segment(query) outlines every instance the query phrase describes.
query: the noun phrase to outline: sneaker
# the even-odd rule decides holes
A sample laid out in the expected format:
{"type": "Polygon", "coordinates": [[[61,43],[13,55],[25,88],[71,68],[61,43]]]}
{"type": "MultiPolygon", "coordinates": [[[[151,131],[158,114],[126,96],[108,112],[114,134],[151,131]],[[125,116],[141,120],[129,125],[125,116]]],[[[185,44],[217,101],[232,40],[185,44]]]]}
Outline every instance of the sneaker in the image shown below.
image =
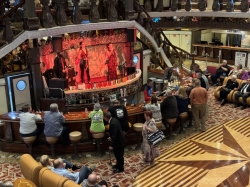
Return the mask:
{"type": "Polygon", "coordinates": [[[91,172],[92,172],[96,169],[96,165],[91,165],[90,168],[91,172]]]}

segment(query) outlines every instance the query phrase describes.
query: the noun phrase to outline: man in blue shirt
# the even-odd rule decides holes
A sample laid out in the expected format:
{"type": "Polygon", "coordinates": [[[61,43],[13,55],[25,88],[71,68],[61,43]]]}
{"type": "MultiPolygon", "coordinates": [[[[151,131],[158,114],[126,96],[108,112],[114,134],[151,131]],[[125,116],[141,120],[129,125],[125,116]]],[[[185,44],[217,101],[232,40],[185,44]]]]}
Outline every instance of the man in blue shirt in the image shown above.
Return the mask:
{"type": "Polygon", "coordinates": [[[58,106],[56,103],[52,103],[50,106],[50,111],[46,111],[44,117],[44,135],[47,137],[57,137],[61,136],[62,138],[62,144],[66,145],[70,144],[69,135],[69,130],[67,126],[63,126],[64,121],[65,123],[65,118],[58,110],[58,106]]]}
{"type": "Polygon", "coordinates": [[[93,166],[90,168],[89,168],[85,166],[82,167],[79,172],[72,172],[66,169],[65,168],[66,165],[61,158],[57,158],[59,159],[54,160],[53,165],[55,166],[51,170],[56,173],[73,181],[77,183],[77,184],[81,184],[83,181],[83,180],[88,178],[88,177],[92,172],[95,168],[95,166],[93,166]]]}

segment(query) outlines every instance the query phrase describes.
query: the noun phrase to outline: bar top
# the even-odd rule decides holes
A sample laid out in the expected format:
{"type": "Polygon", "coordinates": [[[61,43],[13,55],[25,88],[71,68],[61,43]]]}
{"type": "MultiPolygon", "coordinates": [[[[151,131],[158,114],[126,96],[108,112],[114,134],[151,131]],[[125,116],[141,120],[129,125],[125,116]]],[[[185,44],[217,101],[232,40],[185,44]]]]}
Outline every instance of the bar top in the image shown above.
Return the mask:
{"type": "Polygon", "coordinates": [[[225,49],[231,50],[244,51],[250,51],[250,49],[248,48],[236,47],[230,46],[226,46],[214,45],[200,44],[192,44],[193,46],[206,47],[212,48],[225,49]]]}
{"type": "MultiPolygon", "coordinates": [[[[90,121],[90,118],[89,120],[88,115],[90,111],[86,112],[82,111],[84,112],[69,112],[62,114],[65,116],[66,120],[66,122],[64,123],[71,122],[86,121],[90,121]]],[[[0,115],[0,120],[3,121],[17,122],[21,120],[20,119],[19,116],[20,112],[11,112],[4,114],[0,115]]],[[[128,115],[130,116],[142,113],[144,112],[144,109],[142,107],[142,103],[141,105],[137,105],[136,107],[131,106],[127,106],[128,115]]],[[[45,112],[37,113],[38,115],[39,113],[42,117],[43,119],[44,113],[45,112]]],[[[104,112],[106,111],[105,109],[104,112]]]]}

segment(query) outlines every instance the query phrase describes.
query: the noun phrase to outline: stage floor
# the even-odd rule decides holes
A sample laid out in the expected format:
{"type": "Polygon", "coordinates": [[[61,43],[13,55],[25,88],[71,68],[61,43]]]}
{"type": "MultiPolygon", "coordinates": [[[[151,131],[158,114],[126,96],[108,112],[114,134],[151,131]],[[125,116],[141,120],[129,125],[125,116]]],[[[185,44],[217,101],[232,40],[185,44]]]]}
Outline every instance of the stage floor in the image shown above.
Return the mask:
{"type": "Polygon", "coordinates": [[[199,133],[179,143],[170,149],[164,152],[157,158],[155,163],[153,166],[149,166],[143,169],[141,173],[137,176],[135,181],[133,184],[134,187],[167,187],[188,186],[211,187],[219,186],[220,187],[237,187],[250,186],[250,137],[250,117],[235,120],[231,120],[221,125],[215,126],[202,133],[199,133]]]}

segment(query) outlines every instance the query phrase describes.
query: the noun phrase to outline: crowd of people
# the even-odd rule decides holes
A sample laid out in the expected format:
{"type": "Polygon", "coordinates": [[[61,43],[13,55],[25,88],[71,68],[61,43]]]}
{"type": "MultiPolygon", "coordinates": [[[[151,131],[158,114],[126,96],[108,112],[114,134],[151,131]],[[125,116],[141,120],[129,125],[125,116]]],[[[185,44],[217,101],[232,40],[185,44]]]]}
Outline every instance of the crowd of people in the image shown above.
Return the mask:
{"type": "MultiPolygon", "coordinates": [[[[207,104],[209,84],[207,78],[201,70],[198,64],[194,64],[193,68],[194,74],[191,82],[181,86],[174,90],[170,89],[166,83],[162,99],[159,94],[152,91],[152,80],[148,80],[144,90],[146,104],[143,106],[145,111],[144,114],[145,122],[142,128],[142,152],[144,156],[143,160],[149,165],[154,164],[154,159],[160,155],[158,146],[153,145],[149,143],[148,138],[149,133],[157,132],[156,123],[162,123],[167,128],[169,127],[168,120],[177,118],[180,114],[188,112],[190,104],[194,121],[194,131],[206,132],[205,122],[207,118],[208,108],[207,104]]],[[[90,133],[104,133],[108,135],[109,145],[109,150],[114,152],[116,160],[116,164],[112,166],[114,173],[119,173],[124,171],[124,148],[126,144],[125,137],[130,128],[128,121],[128,113],[126,107],[121,104],[119,100],[115,100],[105,113],[98,102],[94,104],[93,109],[88,115],[91,120],[90,133]],[[105,120],[108,124],[108,132],[104,124],[105,120]]],[[[67,126],[63,124],[66,118],[59,112],[57,104],[54,103],[50,105],[50,111],[45,112],[43,120],[39,114],[32,113],[32,108],[28,105],[23,106],[20,116],[20,134],[22,137],[33,136],[37,136],[37,141],[43,130],[36,126],[36,121],[44,120],[44,136],[60,137],[62,144],[66,145],[70,144],[69,135],[69,130],[67,126]]],[[[95,166],[88,167],[74,165],[64,159],[58,158],[54,160],[49,158],[47,155],[43,155],[39,162],[45,167],[49,167],[53,172],[66,177],[85,187],[94,186],[107,186],[106,181],[100,181],[99,176],[94,173],[95,166]]],[[[242,109],[245,109],[247,105],[246,100],[249,96],[250,90],[250,78],[247,78],[245,83],[240,86],[236,79],[242,76],[246,77],[245,73],[241,70],[243,66],[239,65],[236,69],[230,69],[225,60],[218,68],[216,74],[210,76],[214,85],[218,86],[217,79],[223,82],[225,76],[230,76],[226,84],[220,86],[220,97],[221,105],[224,105],[231,90],[239,91],[235,95],[235,107],[239,107],[239,98],[242,97],[243,103],[242,109]]]]}

